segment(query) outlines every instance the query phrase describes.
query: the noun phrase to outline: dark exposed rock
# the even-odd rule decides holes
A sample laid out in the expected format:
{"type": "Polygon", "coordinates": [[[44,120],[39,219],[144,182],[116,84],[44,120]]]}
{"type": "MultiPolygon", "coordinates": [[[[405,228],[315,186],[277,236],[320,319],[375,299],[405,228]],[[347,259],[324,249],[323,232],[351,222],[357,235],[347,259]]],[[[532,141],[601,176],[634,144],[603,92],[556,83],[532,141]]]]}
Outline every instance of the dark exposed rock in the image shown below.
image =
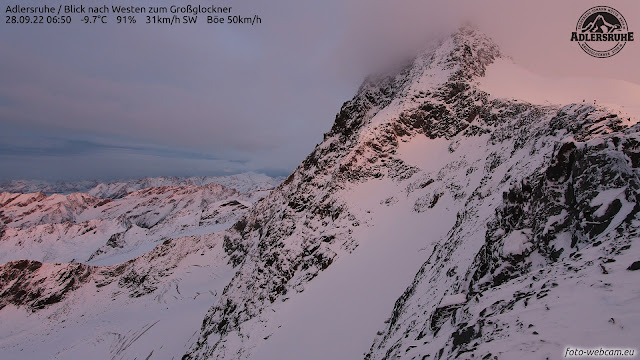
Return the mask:
{"type": "Polygon", "coordinates": [[[636,261],[630,265],[630,266],[626,269],[631,271],[640,270],[640,261],[636,261]]]}
{"type": "Polygon", "coordinates": [[[591,146],[587,145],[578,150],[574,143],[564,143],[559,147],[543,177],[535,174],[524,180],[504,195],[504,203],[498,211],[496,220],[489,224],[486,239],[486,243],[476,258],[476,269],[471,286],[474,291],[481,291],[486,286],[497,286],[529,270],[530,264],[527,258],[534,250],[547,257],[548,261],[553,262],[566,255],[564,250],[569,247],[573,248],[592,243],[595,238],[609,227],[622,208],[622,201],[638,203],[635,191],[640,188],[640,184],[633,172],[633,167],[617,154],[606,150],[600,145],[591,146]],[[507,236],[514,231],[525,229],[532,232],[532,246],[521,254],[505,256],[500,253],[507,236]],[[591,205],[596,197],[604,190],[621,188],[623,199],[617,198],[596,207],[591,205]],[[565,243],[556,236],[566,232],[571,233],[571,243],[565,243]],[[549,224],[548,218],[566,214],[561,221],[549,224]],[[602,206],[605,211],[595,211],[602,206]]]}
{"type": "Polygon", "coordinates": [[[10,262],[0,266],[0,309],[10,304],[17,306],[24,306],[34,311],[61,301],[71,292],[86,282],[91,274],[91,268],[85,265],[76,263],[59,266],[48,264],[44,265],[46,269],[42,272],[43,264],[36,261],[21,260],[10,262]],[[53,273],[49,273],[54,266],[53,273]],[[44,281],[47,277],[50,281],[44,281]]]}

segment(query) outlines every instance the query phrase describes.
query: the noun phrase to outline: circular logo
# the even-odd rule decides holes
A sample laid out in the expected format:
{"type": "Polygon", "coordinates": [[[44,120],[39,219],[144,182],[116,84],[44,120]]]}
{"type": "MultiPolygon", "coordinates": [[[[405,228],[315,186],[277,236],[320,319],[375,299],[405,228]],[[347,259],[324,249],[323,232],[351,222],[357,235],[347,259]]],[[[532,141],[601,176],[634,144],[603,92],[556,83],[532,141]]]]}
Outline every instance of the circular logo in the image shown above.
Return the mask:
{"type": "Polygon", "coordinates": [[[620,52],[629,41],[633,41],[633,32],[629,32],[627,22],[620,12],[608,6],[595,6],[584,12],[577,22],[576,31],[571,33],[571,41],[576,41],[583,50],[588,54],[597,58],[605,58],[610,57],[620,52]]]}

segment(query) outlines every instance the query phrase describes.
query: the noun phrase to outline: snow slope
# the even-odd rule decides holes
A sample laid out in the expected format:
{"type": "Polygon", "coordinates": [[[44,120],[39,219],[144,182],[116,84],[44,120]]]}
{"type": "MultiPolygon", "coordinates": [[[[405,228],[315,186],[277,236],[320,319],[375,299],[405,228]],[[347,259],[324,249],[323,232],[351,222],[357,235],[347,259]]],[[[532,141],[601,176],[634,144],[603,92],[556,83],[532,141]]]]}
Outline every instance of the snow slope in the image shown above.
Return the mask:
{"type": "MultiPolygon", "coordinates": [[[[124,270],[121,265],[100,268],[89,267],[86,278],[77,281],[83,284],[74,291],[60,295],[65,296],[64,302],[40,309],[36,312],[31,308],[12,304],[0,303],[0,346],[3,359],[85,359],[89,357],[120,359],[149,358],[180,358],[187,349],[208,308],[219,296],[233,273],[233,269],[228,265],[219,239],[211,236],[197,237],[175,239],[172,244],[164,244],[148,254],[127,264],[135,271],[124,270]],[[172,256],[159,255],[171,245],[172,256]],[[144,274],[144,278],[137,275],[136,271],[144,274]]],[[[61,266],[44,264],[30,276],[36,277],[57,275],[61,266]]],[[[22,285],[23,291],[29,291],[29,286],[22,285]]],[[[5,267],[18,263],[6,263],[5,267]]]]}
{"type": "Polygon", "coordinates": [[[371,344],[375,329],[388,318],[387,312],[393,305],[397,296],[410,284],[408,280],[418,269],[430,250],[431,238],[444,235],[455,222],[455,214],[445,208],[439,217],[426,218],[414,211],[412,199],[403,196],[395,197],[404,191],[403,187],[389,180],[379,180],[365,183],[339,196],[347,198],[347,204],[356,208],[359,215],[366,219],[366,225],[360,227],[354,231],[354,237],[362,240],[357,249],[344,261],[339,261],[325,270],[323,274],[305,286],[303,293],[292,299],[276,320],[282,327],[263,345],[256,348],[252,359],[296,359],[361,358],[371,344]]]}

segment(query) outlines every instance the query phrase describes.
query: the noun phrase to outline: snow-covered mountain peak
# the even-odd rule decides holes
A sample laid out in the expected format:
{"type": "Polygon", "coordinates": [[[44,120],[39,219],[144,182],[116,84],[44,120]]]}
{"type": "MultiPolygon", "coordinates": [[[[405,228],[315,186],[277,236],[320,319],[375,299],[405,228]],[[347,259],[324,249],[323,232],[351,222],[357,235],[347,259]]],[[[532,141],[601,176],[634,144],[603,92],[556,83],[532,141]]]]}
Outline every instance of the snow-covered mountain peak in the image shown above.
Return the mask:
{"type": "MultiPolygon", "coordinates": [[[[393,306],[385,290],[377,290],[376,274],[386,279],[386,286],[418,271],[415,282],[430,290],[418,293],[411,285],[399,299],[386,328],[375,341],[368,357],[378,358],[401,357],[405,349],[419,348],[410,358],[447,352],[455,357],[470,347],[446,348],[414,344],[428,333],[455,343],[466,341],[458,333],[471,332],[462,318],[446,335],[438,335],[442,318],[437,304],[448,303],[447,312],[457,308],[462,294],[468,293],[473,274],[486,275],[483,245],[497,210],[510,208],[502,197],[549,173],[549,181],[580,181],[580,186],[594,186],[597,156],[623,158],[631,165],[636,149],[637,126],[606,108],[585,103],[564,105],[537,104],[494,97],[480,87],[480,80],[494,61],[504,58],[496,44],[475,29],[465,28],[436,43],[398,71],[368,78],[353,99],[344,103],[330,132],[282,186],[245,218],[240,227],[232,228],[224,245],[234,264],[239,267],[232,284],[207,314],[199,337],[187,358],[231,357],[238,358],[294,358],[311,350],[286,342],[295,337],[317,345],[330,338],[337,351],[314,347],[315,358],[354,358],[360,356],[366,339],[356,340],[378,308],[393,306]],[[342,330],[349,343],[317,331],[302,336],[303,321],[310,321],[327,333],[342,330]],[[584,165],[576,169],[575,177],[552,174],[572,166],[574,159],[584,165]],[[421,325],[428,321],[412,311],[436,318],[430,331],[421,325]],[[338,308],[349,308],[352,314],[327,305],[335,297],[341,299],[338,308]],[[287,313],[289,298],[304,298],[287,313]],[[347,281],[362,292],[349,292],[343,288],[347,281]],[[285,311],[284,321],[269,312],[285,311]],[[387,273],[376,272],[381,264],[388,264],[387,273]],[[407,307],[420,305],[426,303],[423,312],[407,307]],[[407,298],[415,296],[417,304],[407,305],[407,298]],[[403,340],[407,334],[415,336],[407,345],[403,340]],[[288,330],[276,331],[278,324],[288,326],[288,330]],[[334,313],[341,313],[346,320],[336,318],[334,313]],[[613,145],[616,155],[606,152],[613,145]],[[295,295],[308,290],[309,295],[295,295]]],[[[498,243],[504,257],[513,259],[539,245],[529,245],[528,236],[543,236],[527,229],[511,228],[500,235],[509,239],[498,243]]],[[[546,252],[569,256],[572,241],[559,240],[546,252]]],[[[532,266],[552,263],[559,258],[543,260],[533,255],[519,276],[529,276],[532,266]]],[[[561,209],[548,205],[542,212],[556,220],[563,216],[561,209]]],[[[633,171],[618,164],[598,169],[611,174],[633,171]]],[[[537,189],[551,200],[559,189],[551,185],[537,189]]],[[[633,176],[620,176],[631,188],[635,188],[633,176]]],[[[592,191],[580,203],[595,204],[592,191]]],[[[575,184],[561,190],[570,192],[579,186],[575,184]]],[[[604,181],[597,189],[602,190],[611,187],[604,181]]],[[[615,207],[629,215],[630,207],[615,207]]],[[[505,264],[502,257],[495,269],[505,264]]],[[[593,221],[591,217],[574,221],[593,221]]]]}
{"type": "Polygon", "coordinates": [[[426,132],[432,132],[434,136],[449,136],[467,127],[477,114],[480,105],[488,99],[487,93],[479,89],[478,80],[485,75],[487,67],[497,60],[505,57],[494,41],[472,26],[466,26],[447,36],[433,40],[416,56],[402,66],[395,66],[394,70],[367,77],[354,98],[344,104],[330,132],[325,135],[325,139],[332,136],[344,139],[363,136],[356,141],[366,143],[377,137],[380,130],[389,127],[395,127],[398,136],[404,131],[399,128],[409,124],[413,127],[421,127],[426,132]],[[424,118],[425,113],[433,113],[431,119],[424,118]],[[460,118],[463,122],[451,121],[452,118],[460,118]],[[351,114],[359,114],[354,119],[351,114]]]}

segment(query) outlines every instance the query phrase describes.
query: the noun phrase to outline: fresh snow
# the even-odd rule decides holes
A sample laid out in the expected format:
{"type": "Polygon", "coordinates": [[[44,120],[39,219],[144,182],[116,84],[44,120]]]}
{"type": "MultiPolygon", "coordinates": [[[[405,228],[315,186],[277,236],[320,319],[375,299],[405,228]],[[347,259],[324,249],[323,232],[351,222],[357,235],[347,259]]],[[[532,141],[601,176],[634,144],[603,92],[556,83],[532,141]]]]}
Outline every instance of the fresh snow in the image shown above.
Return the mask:
{"type": "MultiPolygon", "coordinates": [[[[0,352],[2,360],[41,359],[82,360],[88,357],[122,359],[144,359],[148,358],[179,359],[188,349],[211,303],[215,302],[234,273],[233,269],[229,266],[219,243],[215,243],[213,250],[204,250],[193,253],[185,258],[171,276],[164,278],[161,288],[150,294],[135,299],[117,287],[117,282],[98,289],[91,283],[72,293],[62,306],[54,306],[30,315],[23,309],[10,305],[0,311],[0,352]]],[[[176,241],[191,241],[181,239],[176,241]]]]}
{"type": "Polygon", "coordinates": [[[532,245],[529,240],[530,235],[528,230],[513,230],[504,240],[503,251],[503,255],[521,255],[524,251],[529,249],[532,245]]]}
{"type": "Polygon", "coordinates": [[[466,296],[467,295],[463,293],[459,293],[457,294],[453,294],[444,296],[438,307],[442,308],[443,307],[447,307],[449,306],[462,304],[466,302],[467,301],[466,296]]]}
{"type": "Polygon", "coordinates": [[[362,241],[358,248],[343,261],[339,261],[327,269],[315,280],[305,286],[305,291],[282,304],[282,312],[275,320],[281,327],[264,344],[254,350],[253,360],[282,359],[361,359],[368,349],[375,334],[385,320],[398,295],[409,285],[412,276],[432,251],[433,242],[442,237],[455,221],[455,213],[442,209],[438,216],[426,217],[412,210],[412,200],[400,195],[397,203],[387,207],[383,200],[402,193],[403,189],[391,180],[373,180],[340,194],[368,221],[355,229],[355,236],[362,241]]]}

